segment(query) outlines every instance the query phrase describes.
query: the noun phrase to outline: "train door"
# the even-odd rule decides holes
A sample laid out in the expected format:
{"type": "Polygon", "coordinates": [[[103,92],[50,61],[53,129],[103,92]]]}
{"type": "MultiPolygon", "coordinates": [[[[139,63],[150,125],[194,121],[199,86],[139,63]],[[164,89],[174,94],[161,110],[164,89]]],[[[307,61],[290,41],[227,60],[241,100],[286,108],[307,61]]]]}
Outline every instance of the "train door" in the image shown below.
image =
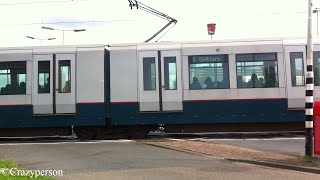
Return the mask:
{"type": "Polygon", "coordinates": [[[181,73],[181,59],[180,50],[176,50],[174,51],[153,51],[139,52],[139,97],[140,111],[182,111],[182,96],[181,73]]]}
{"type": "Polygon", "coordinates": [[[33,58],[33,89],[33,97],[33,113],[36,114],[53,114],[53,90],[52,92],[53,85],[52,81],[53,63],[53,56],[51,55],[34,55],[33,58]]]}
{"type": "Polygon", "coordinates": [[[286,84],[287,89],[288,107],[290,109],[303,109],[305,105],[304,99],[305,97],[305,83],[306,61],[306,49],[304,45],[298,45],[292,46],[288,45],[286,46],[285,47],[285,54],[286,72],[287,82],[286,80],[287,86],[286,84]]]}
{"type": "Polygon", "coordinates": [[[161,54],[161,73],[162,103],[162,110],[165,111],[173,111],[182,110],[182,97],[181,76],[181,66],[180,51],[162,51],[161,54]]]}
{"type": "Polygon", "coordinates": [[[75,114],[75,54],[53,54],[49,55],[33,55],[33,65],[34,69],[33,80],[33,112],[35,115],[52,114],[75,114]]]}

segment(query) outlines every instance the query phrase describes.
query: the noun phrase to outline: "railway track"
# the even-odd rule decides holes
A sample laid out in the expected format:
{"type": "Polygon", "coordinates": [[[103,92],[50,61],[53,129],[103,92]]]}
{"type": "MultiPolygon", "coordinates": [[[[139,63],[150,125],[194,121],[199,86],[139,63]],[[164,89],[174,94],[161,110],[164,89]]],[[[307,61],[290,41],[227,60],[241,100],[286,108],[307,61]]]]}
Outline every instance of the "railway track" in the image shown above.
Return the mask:
{"type": "MultiPolygon", "coordinates": [[[[218,132],[196,133],[166,133],[157,131],[159,132],[150,132],[147,137],[139,140],[146,140],[150,141],[168,139],[168,138],[181,139],[199,138],[206,139],[239,139],[260,138],[264,138],[287,137],[300,137],[304,136],[304,131],[280,131],[258,132],[218,132]]],[[[76,142],[81,141],[74,135],[69,136],[38,136],[30,137],[32,136],[26,137],[0,137],[0,143],[6,143],[19,142],[26,143],[31,142],[29,143],[37,142],[41,143],[52,142],[76,142]]]]}
{"type": "MultiPolygon", "coordinates": [[[[304,136],[304,123],[244,123],[242,124],[217,124],[189,125],[159,126],[158,130],[147,133],[143,130],[140,136],[140,128],[129,129],[131,128],[125,126],[121,128],[117,128],[115,132],[111,132],[102,134],[98,134],[94,140],[113,139],[111,140],[122,139],[144,139],[167,138],[195,138],[199,137],[218,138],[243,138],[260,137],[264,138],[275,137],[279,137],[304,136]]],[[[9,141],[26,141],[55,140],[77,140],[77,136],[72,133],[72,130],[67,128],[58,130],[54,129],[44,129],[38,128],[36,129],[2,129],[0,135],[0,142],[9,141]]],[[[106,132],[105,130],[100,132],[106,132]]]]}

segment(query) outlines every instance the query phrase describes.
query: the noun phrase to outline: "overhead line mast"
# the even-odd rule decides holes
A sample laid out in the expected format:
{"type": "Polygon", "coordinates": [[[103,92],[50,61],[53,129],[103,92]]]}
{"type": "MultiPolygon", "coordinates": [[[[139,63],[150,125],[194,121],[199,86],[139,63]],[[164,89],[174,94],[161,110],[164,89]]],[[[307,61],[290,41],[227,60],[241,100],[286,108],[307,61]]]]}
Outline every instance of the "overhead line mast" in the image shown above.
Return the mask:
{"type": "Polygon", "coordinates": [[[313,2],[314,1],[310,0],[308,2],[308,20],[307,47],[307,56],[306,65],[307,63],[306,82],[305,103],[305,133],[306,137],[305,146],[305,155],[310,157],[313,156],[314,143],[313,138],[313,131],[314,119],[313,115],[314,103],[313,93],[314,87],[314,82],[313,61],[313,52],[312,21],[312,16],[313,2]]]}
{"type": "Polygon", "coordinates": [[[129,1],[129,5],[132,10],[135,6],[137,8],[135,9],[140,9],[154,15],[166,20],[169,21],[169,22],[153,35],[148,39],[145,41],[143,42],[148,42],[154,38],[158,35],[173,23],[176,24],[177,22],[177,20],[165,14],[150,7],[136,0],[127,0],[129,1]]]}

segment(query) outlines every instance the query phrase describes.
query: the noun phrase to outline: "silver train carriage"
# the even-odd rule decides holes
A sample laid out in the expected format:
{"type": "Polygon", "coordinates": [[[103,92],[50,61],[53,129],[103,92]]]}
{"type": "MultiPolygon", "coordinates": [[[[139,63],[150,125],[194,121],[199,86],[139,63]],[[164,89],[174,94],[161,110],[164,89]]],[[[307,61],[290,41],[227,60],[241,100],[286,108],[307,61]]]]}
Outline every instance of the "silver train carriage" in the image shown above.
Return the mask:
{"type": "MultiPolygon", "coordinates": [[[[56,46],[0,48],[0,125],[3,130],[22,129],[30,129],[34,132],[42,128],[47,128],[57,133],[62,131],[67,134],[74,130],[80,139],[88,139],[101,138],[124,134],[134,137],[143,137],[152,129],[157,128],[159,124],[164,124],[168,131],[176,129],[181,131],[189,125],[189,130],[201,124],[205,126],[223,124],[231,125],[249,123],[304,123],[305,74],[306,70],[306,42],[303,38],[299,40],[283,39],[250,39],[248,40],[237,40],[194,42],[170,42],[102,45],[56,46]]],[[[320,46],[316,41],[314,47],[315,99],[319,99],[320,93],[320,46]]]]}

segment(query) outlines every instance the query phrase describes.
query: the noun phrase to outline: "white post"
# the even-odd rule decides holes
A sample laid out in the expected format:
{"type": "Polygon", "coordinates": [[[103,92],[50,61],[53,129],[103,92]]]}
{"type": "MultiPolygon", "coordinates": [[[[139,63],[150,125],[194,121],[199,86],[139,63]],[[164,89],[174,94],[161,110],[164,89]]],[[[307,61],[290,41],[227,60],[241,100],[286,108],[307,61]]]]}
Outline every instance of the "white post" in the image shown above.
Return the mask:
{"type": "Polygon", "coordinates": [[[307,44],[307,59],[306,61],[307,65],[306,80],[305,109],[305,131],[306,135],[305,150],[305,155],[308,156],[313,156],[313,102],[314,104],[313,97],[314,82],[313,63],[313,52],[312,31],[312,14],[313,12],[312,5],[313,7],[312,0],[308,0],[308,23],[307,44]]]}
{"type": "Polygon", "coordinates": [[[64,30],[62,30],[63,35],[62,39],[62,43],[64,46],[64,30]]]}
{"type": "Polygon", "coordinates": [[[318,24],[318,17],[319,9],[317,9],[317,38],[319,36],[318,33],[318,27],[319,29],[318,24]]]}

